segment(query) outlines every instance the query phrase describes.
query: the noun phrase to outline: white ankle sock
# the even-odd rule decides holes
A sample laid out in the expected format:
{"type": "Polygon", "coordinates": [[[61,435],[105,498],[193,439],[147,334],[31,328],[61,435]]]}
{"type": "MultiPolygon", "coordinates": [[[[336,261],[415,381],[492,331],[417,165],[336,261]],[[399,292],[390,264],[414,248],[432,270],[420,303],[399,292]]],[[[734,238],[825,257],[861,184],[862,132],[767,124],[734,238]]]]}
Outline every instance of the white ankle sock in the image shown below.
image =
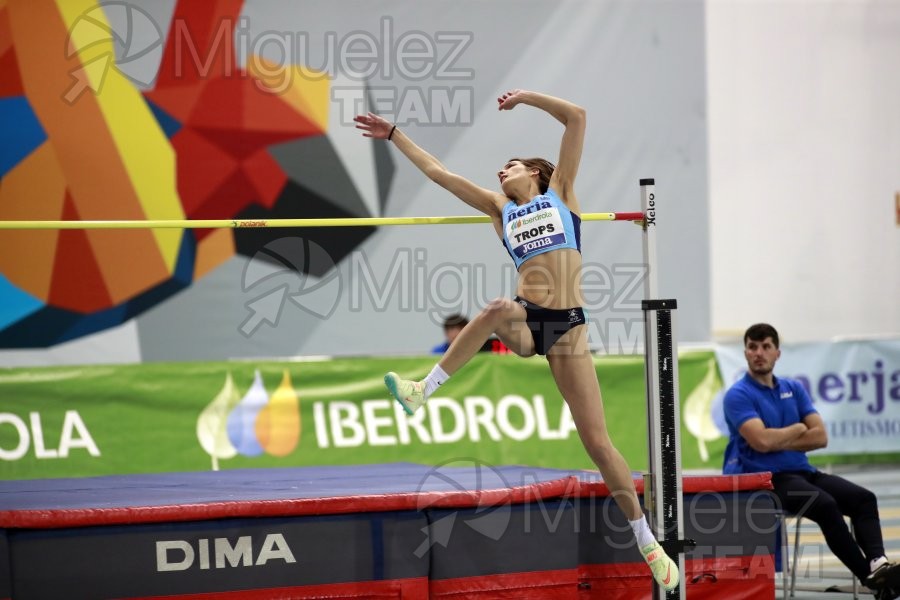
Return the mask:
{"type": "Polygon", "coordinates": [[[633,531],[639,548],[643,548],[657,541],[650,528],[646,518],[643,516],[638,519],[633,521],[628,521],[633,531]]]}
{"type": "Polygon", "coordinates": [[[425,386],[424,393],[425,399],[429,398],[432,393],[437,390],[437,388],[447,381],[451,377],[438,365],[436,364],[424,381],[425,386]]]}

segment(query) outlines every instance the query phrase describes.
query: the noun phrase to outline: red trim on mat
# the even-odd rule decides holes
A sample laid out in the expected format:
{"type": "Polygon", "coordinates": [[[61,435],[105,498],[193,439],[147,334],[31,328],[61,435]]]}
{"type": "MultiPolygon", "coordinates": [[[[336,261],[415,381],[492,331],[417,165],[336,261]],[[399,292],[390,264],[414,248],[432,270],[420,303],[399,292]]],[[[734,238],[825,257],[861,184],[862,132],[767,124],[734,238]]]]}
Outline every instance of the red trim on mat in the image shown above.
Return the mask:
{"type": "Polygon", "coordinates": [[[547,598],[548,588],[562,587],[571,591],[578,583],[578,569],[536,571],[487,575],[430,581],[430,597],[448,596],[463,597],[467,594],[478,595],[501,592],[508,592],[501,597],[526,599],[537,598],[547,598]]]}
{"type": "Polygon", "coordinates": [[[575,478],[571,477],[507,489],[449,492],[405,493],[360,496],[221,502],[198,504],[81,509],[0,511],[0,527],[37,529],[105,525],[208,520],[227,518],[298,516],[415,510],[438,508],[492,507],[507,504],[519,504],[540,499],[551,499],[563,496],[575,478]]]}
{"type": "MultiPolygon", "coordinates": [[[[609,488],[601,481],[581,481],[573,475],[561,479],[505,489],[452,492],[409,493],[298,499],[219,502],[195,504],[78,509],[0,511],[0,527],[43,529],[88,526],[208,520],[228,518],[298,516],[415,510],[430,508],[453,508],[488,507],[506,504],[520,504],[545,499],[596,496],[609,496],[609,488]]],[[[684,493],[729,492],[772,489],[770,472],[730,476],[686,477],[683,481],[684,493]]],[[[643,493],[643,479],[634,479],[638,494],[643,493]]]]}
{"type": "Polygon", "coordinates": [[[339,599],[361,598],[409,598],[413,600],[426,600],[428,596],[428,577],[406,579],[357,582],[271,588],[262,588],[237,591],[141,597],[141,600],[208,600],[212,599],[269,600],[319,597],[339,599]]]}
{"type": "MultiPolygon", "coordinates": [[[[730,492],[772,490],[771,472],[735,475],[688,477],[683,478],[683,492],[689,494],[709,492],[730,492]]],[[[570,487],[566,489],[565,497],[575,497],[596,496],[605,497],[610,495],[609,489],[603,481],[581,481],[573,476],[570,481],[570,487]]],[[[643,479],[635,479],[634,483],[638,494],[642,494],[644,490],[644,484],[643,479]]]]}
{"type": "Polygon", "coordinates": [[[683,492],[688,493],[713,492],[727,492],[769,490],[773,489],[770,472],[746,474],[722,476],[710,476],[686,477],[683,481],[683,492]]]}

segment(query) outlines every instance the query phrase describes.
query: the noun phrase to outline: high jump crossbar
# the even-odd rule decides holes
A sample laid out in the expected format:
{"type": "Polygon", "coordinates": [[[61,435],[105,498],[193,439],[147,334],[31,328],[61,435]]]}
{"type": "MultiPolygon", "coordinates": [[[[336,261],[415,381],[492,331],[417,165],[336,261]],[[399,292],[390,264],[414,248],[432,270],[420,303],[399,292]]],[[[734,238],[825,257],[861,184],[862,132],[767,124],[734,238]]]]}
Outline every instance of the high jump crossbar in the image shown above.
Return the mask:
{"type": "MultiPolygon", "coordinates": [[[[221,229],[226,228],[239,229],[322,227],[385,226],[491,223],[489,216],[437,216],[435,217],[393,217],[264,219],[171,219],[149,220],[16,220],[0,221],[0,230],[102,229],[221,229]]],[[[582,221],[619,221],[644,222],[644,212],[607,212],[605,213],[586,213],[581,216],[582,221]]]]}

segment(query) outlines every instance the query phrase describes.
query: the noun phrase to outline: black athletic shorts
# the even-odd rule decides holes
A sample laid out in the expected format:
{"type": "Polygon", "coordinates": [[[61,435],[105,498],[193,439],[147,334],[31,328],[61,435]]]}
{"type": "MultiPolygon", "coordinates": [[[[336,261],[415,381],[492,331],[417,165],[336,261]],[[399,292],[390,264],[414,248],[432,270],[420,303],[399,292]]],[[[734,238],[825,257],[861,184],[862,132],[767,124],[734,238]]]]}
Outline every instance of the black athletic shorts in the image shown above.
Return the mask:
{"type": "Polygon", "coordinates": [[[572,328],[586,323],[585,313],[582,307],[563,309],[550,309],[542,307],[516,296],[514,300],[524,307],[527,315],[526,322],[532,334],[535,346],[536,354],[545,355],[560,338],[572,328]]]}

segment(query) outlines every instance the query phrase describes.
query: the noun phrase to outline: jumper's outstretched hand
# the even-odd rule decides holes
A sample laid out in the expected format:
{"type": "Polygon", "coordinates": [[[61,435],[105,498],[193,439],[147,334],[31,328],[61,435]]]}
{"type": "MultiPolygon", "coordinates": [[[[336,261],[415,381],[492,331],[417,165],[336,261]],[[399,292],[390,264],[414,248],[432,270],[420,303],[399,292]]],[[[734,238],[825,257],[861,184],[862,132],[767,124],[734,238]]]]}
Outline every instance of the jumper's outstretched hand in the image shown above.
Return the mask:
{"type": "Polygon", "coordinates": [[[522,101],[522,97],[525,91],[520,89],[515,89],[507,92],[497,98],[499,110],[510,110],[520,103],[522,101]]]}
{"type": "Polygon", "coordinates": [[[356,128],[363,130],[363,136],[378,139],[387,139],[391,132],[393,126],[390,122],[379,116],[370,112],[366,115],[358,115],[353,118],[356,123],[356,128]]]}

